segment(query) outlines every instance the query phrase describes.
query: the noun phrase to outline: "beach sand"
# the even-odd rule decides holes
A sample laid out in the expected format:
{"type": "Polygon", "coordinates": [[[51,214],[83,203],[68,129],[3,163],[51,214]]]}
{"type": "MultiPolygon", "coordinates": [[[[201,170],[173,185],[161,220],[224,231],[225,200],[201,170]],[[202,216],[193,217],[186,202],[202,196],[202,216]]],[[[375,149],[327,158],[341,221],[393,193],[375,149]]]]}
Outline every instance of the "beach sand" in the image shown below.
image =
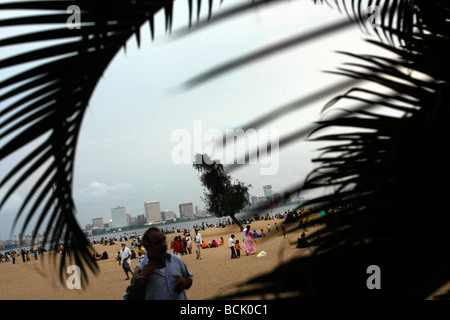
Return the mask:
{"type": "MultiPolygon", "coordinates": [[[[210,228],[200,232],[204,240],[208,243],[214,239],[219,242],[221,236],[225,240],[225,245],[215,248],[202,249],[203,260],[197,260],[195,253],[180,256],[194,276],[193,286],[186,292],[189,300],[209,300],[241,290],[241,284],[259,275],[271,272],[282,263],[298,257],[310,254],[310,248],[297,249],[295,245],[303,230],[297,228],[297,223],[287,224],[287,232],[285,240],[280,228],[285,220],[255,221],[251,223],[252,230],[264,230],[267,236],[257,239],[256,252],[266,251],[266,256],[260,258],[256,255],[246,256],[244,250],[241,250],[241,259],[230,259],[231,254],[227,244],[231,234],[235,234],[237,240],[242,243],[242,233],[236,224],[222,228],[210,228]],[[266,231],[268,222],[271,227],[271,232],[266,231]],[[279,225],[279,230],[275,231],[275,222],[279,225]]],[[[0,300],[121,300],[129,283],[123,270],[115,258],[120,248],[120,243],[110,246],[94,245],[95,250],[101,253],[106,250],[110,259],[97,261],[99,268],[98,275],[89,274],[89,283],[80,289],[68,289],[65,283],[60,283],[54,268],[43,262],[41,255],[36,262],[31,254],[31,262],[22,263],[22,257],[17,257],[14,265],[10,262],[0,264],[0,300]]],[[[181,233],[167,235],[167,242],[169,246],[172,239],[181,233]]],[[[449,283],[435,294],[446,293],[450,286],[449,283]]],[[[270,299],[275,297],[257,295],[250,299],[270,299]]],[[[138,260],[134,258],[131,262],[132,270],[138,264],[138,260]]],[[[315,227],[311,227],[308,232],[313,232],[315,227]]]]}
{"type": "MultiPolygon", "coordinates": [[[[208,243],[214,239],[219,242],[222,236],[226,244],[217,248],[202,249],[202,260],[197,260],[195,253],[180,256],[194,276],[193,286],[186,292],[189,300],[206,300],[237,291],[242,283],[257,276],[271,271],[284,262],[308,253],[310,249],[296,249],[295,245],[302,231],[296,228],[298,223],[287,224],[287,230],[294,230],[287,233],[284,240],[281,229],[284,219],[265,221],[255,221],[251,223],[251,228],[259,233],[263,228],[267,237],[257,238],[256,253],[265,251],[267,256],[257,257],[257,254],[246,256],[242,249],[240,259],[230,259],[231,253],[228,247],[228,240],[233,233],[242,245],[242,233],[237,225],[231,225],[224,228],[210,228],[200,231],[204,241],[208,243]],[[271,232],[266,231],[268,222],[271,226],[271,232]],[[275,231],[275,223],[279,225],[279,230],[275,231]]],[[[115,258],[121,247],[119,241],[115,245],[107,246],[98,244],[94,245],[95,250],[101,253],[106,250],[110,259],[97,261],[99,272],[95,275],[89,272],[89,283],[81,289],[68,289],[65,283],[59,281],[55,268],[42,261],[48,253],[38,257],[36,262],[31,254],[31,261],[24,263],[21,256],[16,258],[16,263],[9,262],[0,264],[0,300],[11,300],[15,299],[32,300],[118,300],[122,298],[129,283],[123,270],[115,258]]],[[[167,234],[167,242],[169,247],[172,240],[177,234],[167,234]]],[[[132,270],[138,263],[138,259],[132,259],[131,264],[132,270]]]]}

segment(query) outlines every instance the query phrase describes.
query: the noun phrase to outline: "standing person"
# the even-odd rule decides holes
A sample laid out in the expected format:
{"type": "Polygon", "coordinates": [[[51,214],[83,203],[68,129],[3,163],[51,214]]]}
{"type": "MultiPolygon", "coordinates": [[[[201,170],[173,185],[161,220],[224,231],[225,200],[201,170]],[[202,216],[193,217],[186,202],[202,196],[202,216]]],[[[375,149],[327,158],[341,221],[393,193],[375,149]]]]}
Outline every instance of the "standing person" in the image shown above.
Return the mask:
{"type": "Polygon", "coordinates": [[[128,272],[132,274],[130,275],[133,275],[133,271],[132,273],[131,268],[130,262],[131,254],[130,248],[127,247],[124,241],[121,245],[122,247],[119,253],[121,255],[120,256],[122,267],[127,277],[125,280],[129,280],[131,278],[128,276],[128,272]]]}
{"type": "Polygon", "coordinates": [[[183,245],[180,236],[176,236],[173,243],[173,254],[175,254],[179,256],[183,254],[183,245]]]}
{"type": "Polygon", "coordinates": [[[187,243],[186,236],[184,233],[181,239],[182,240],[183,252],[182,254],[187,254],[187,243]]]}
{"type": "Polygon", "coordinates": [[[267,224],[267,225],[268,232],[272,231],[270,229],[270,224],[267,224]]]}
{"type": "Polygon", "coordinates": [[[192,239],[189,233],[186,236],[186,245],[187,253],[191,254],[192,252],[192,239]]]}
{"type": "Polygon", "coordinates": [[[235,236],[236,235],[232,234],[228,242],[228,245],[231,250],[231,259],[235,259],[237,257],[236,255],[235,248],[235,244],[234,240],[235,236]]]}
{"type": "Polygon", "coordinates": [[[286,229],[284,225],[282,227],[283,238],[285,239],[286,237],[286,229]]]}
{"type": "Polygon", "coordinates": [[[127,289],[123,299],[126,300],[142,299],[149,300],[188,300],[185,291],[192,286],[193,276],[189,271],[185,263],[176,255],[171,254],[167,252],[167,247],[166,236],[158,228],[152,227],[145,232],[143,236],[143,245],[147,252],[144,259],[138,266],[133,274],[130,285],[127,289]]]}
{"type": "Polygon", "coordinates": [[[240,258],[240,249],[241,249],[240,247],[239,240],[236,240],[235,248],[236,252],[237,258],[240,258]]]}
{"type": "Polygon", "coordinates": [[[201,234],[198,233],[198,229],[195,229],[194,242],[195,246],[196,258],[201,260],[202,258],[202,239],[201,234]]]}
{"type": "Polygon", "coordinates": [[[246,253],[247,255],[251,255],[255,253],[256,248],[255,247],[255,241],[254,239],[251,231],[250,228],[247,228],[246,235],[245,245],[246,247],[246,253]]]}
{"type": "Polygon", "coordinates": [[[243,239],[244,244],[245,246],[245,242],[247,237],[247,233],[250,229],[250,225],[246,225],[248,226],[243,230],[243,235],[242,233],[243,239]]]}

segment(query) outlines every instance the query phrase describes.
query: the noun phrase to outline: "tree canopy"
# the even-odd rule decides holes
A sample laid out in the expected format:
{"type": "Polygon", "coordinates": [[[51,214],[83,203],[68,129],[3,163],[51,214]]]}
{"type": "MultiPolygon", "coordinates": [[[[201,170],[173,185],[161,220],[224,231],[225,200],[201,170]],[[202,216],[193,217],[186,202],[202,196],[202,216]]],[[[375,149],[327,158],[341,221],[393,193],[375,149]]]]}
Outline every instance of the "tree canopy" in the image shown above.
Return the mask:
{"type": "Polygon", "coordinates": [[[243,226],[234,215],[242,211],[249,202],[249,189],[252,185],[247,185],[239,180],[233,181],[230,174],[225,171],[223,166],[219,161],[210,159],[209,155],[203,154],[196,154],[193,166],[199,173],[199,177],[201,184],[205,187],[203,199],[205,203],[207,211],[219,217],[223,217],[230,216],[235,223],[243,230],[243,226]]]}

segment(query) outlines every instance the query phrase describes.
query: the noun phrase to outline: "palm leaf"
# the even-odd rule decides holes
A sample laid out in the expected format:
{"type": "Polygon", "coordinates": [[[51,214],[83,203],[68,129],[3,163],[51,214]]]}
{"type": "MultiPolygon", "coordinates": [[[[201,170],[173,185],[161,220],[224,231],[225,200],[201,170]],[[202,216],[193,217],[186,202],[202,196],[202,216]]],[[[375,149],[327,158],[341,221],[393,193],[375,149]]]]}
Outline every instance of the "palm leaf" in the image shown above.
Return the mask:
{"type": "Polygon", "coordinates": [[[317,211],[334,209],[334,213],[316,219],[313,223],[321,223],[323,227],[308,237],[316,246],[311,256],[294,260],[283,265],[269,274],[250,280],[248,290],[222,298],[250,296],[256,292],[251,288],[256,284],[263,284],[262,294],[296,292],[297,297],[324,299],[334,298],[357,299],[390,298],[425,299],[449,280],[450,258],[443,252],[450,241],[447,230],[450,226],[449,218],[445,211],[446,197],[442,187],[450,177],[450,172],[447,167],[450,152],[448,120],[450,99],[448,85],[449,62],[440,51],[449,40],[448,25],[449,10],[447,5],[446,16],[439,29],[423,24],[413,36],[408,32],[387,30],[408,46],[404,48],[371,41],[397,54],[398,59],[390,59],[380,56],[347,54],[354,59],[358,59],[362,62],[349,64],[336,73],[358,80],[371,82],[387,89],[379,91],[362,88],[354,88],[332,100],[325,106],[327,110],[347,101],[356,101],[360,104],[339,117],[320,121],[310,134],[312,140],[331,142],[314,161],[319,166],[310,173],[300,190],[333,188],[334,192],[313,199],[303,206],[317,206],[317,211]],[[365,282],[368,277],[366,270],[369,265],[377,265],[381,267],[382,290],[369,290],[365,282]],[[388,109],[402,112],[402,116],[385,113],[388,109]],[[338,132],[319,135],[323,130],[331,128],[338,132]]]}
{"type": "MultiPolygon", "coordinates": [[[[407,199],[431,198],[433,209],[439,210],[445,195],[433,183],[447,181],[448,145],[448,129],[444,121],[448,115],[448,63],[445,50],[448,39],[448,5],[446,1],[392,1],[335,1],[335,5],[365,29],[367,18],[366,6],[373,4],[380,7],[380,25],[374,29],[380,40],[379,44],[401,57],[396,61],[374,56],[362,56],[362,62],[354,66],[366,68],[364,72],[353,70],[351,64],[337,72],[356,80],[372,81],[395,92],[391,95],[370,91],[376,98],[373,102],[359,95],[364,89],[354,89],[334,100],[327,108],[343,100],[356,101],[360,104],[345,117],[336,117],[319,123],[316,132],[326,128],[361,128],[350,134],[322,135],[315,139],[342,143],[324,148],[322,156],[314,160],[320,166],[308,176],[307,181],[292,188],[291,192],[333,186],[335,193],[314,199],[314,203],[327,207],[341,206],[339,214],[323,217],[326,228],[311,237],[319,236],[317,255],[301,260],[294,270],[301,276],[295,281],[280,279],[278,286],[264,278],[254,280],[268,284],[268,290],[280,292],[294,285],[302,297],[332,296],[338,293],[332,288],[343,288],[342,283],[335,283],[332,279],[350,279],[344,286],[352,296],[365,297],[369,294],[358,285],[359,278],[351,277],[369,263],[380,260],[387,269],[387,282],[392,284],[385,296],[422,297],[442,283],[450,264],[439,252],[448,239],[442,231],[449,226],[442,213],[434,217],[439,230],[425,234],[438,245],[429,250],[423,242],[413,240],[407,231],[420,229],[423,215],[418,213],[411,217],[406,216],[401,210],[414,211],[407,199]],[[377,105],[405,112],[405,117],[398,118],[377,114],[371,109],[377,105]],[[397,278],[407,262],[415,263],[412,258],[418,252],[423,252],[421,262],[397,278]],[[413,244],[402,248],[402,254],[389,248],[392,243],[404,244],[412,240],[413,244]],[[412,78],[404,69],[419,71],[429,79],[412,78]],[[417,144],[431,156],[416,159],[417,144]],[[324,273],[330,264],[336,266],[335,273],[324,273]],[[418,282],[408,283],[408,278],[418,274],[418,282]],[[355,210],[362,205],[367,206],[367,211],[355,210]],[[363,256],[356,262],[354,256],[363,256]]],[[[1,188],[11,184],[1,202],[1,207],[17,188],[42,166],[46,166],[29,192],[17,217],[28,211],[23,229],[39,214],[33,236],[41,225],[47,223],[45,239],[55,246],[61,241],[74,253],[69,260],[61,259],[60,276],[69,261],[96,270],[90,258],[91,251],[75,219],[75,205],[72,199],[73,163],[80,125],[92,94],[103,72],[117,53],[133,34],[140,45],[140,27],[148,20],[152,37],[154,33],[154,14],[165,9],[167,31],[172,27],[173,1],[28,1],[0,4],[0,10],[23,9],[43,10],[53,12],[1,20],[0,27],[53,24],[55,29],[27,33],[0,40],[1,47],[57,39],[65,41],[10,56],[0,62],[1,69],[35,63],[0,82],[2,102],[16,98],[2,110],[1,137],[8,140],[2,147],[0,159],[4,159],[40,137],[39,145],[27,154],[0,182],[1,188]],[[77,4],[82,10],[82,28],[69,31],[64,24],[67,18],[66,7],[77,4]]],[[[189,84],[197,85],[216,76],[334,30],[330,28],[308,36],[303,35],[220,66],[193,79],[189,84]]],[[[283,145],[305,136],[312,128],[303,128],[285,138],[283,145]]],[[[224,14],[220,18],[234,15],[231,10],[224,14]]],[[[242,12],[250,7],[241,6],[236,12],[242,12]]],[[[343,21],[341,28],[351,25],[349,21],[343,21]]],[[[193,11],[192,1],[188,1],[191,15],[193,11]]]]}
{"type": "Polygon", "coordinates": [[[65,267],[73,261],[82,268],[83,281],[87,279],[85,266],[95,271],[97,267],[91,260],[92,249],[87,245],[87,241],[75,218],[76,211],[72,196],[73,168],[78,135],[83,117],[93,92],[106,68],[121,48],[125,48],[127,40],[134,35],[140,45],[140,27],[149,20],[152,36],[154,28],[153,17],[159,10],[165,10],[166,29],[170,30],[172,23],[172,1],[29,1],[4,3],[0,4],[0,10],[35,10],[39,14],[8,18],[0,20],[0,27],[52,25],[52,29],[27,32],[0,39],[0,46],[4,47],[53,40],[59,40],[40,48],[38,47],[22,53],[12,54],[0,61],[0,69],[22,66],[19,71],[0,82],[1,93],[0,101],[7,103],[1,112],[1,137],[4,142],[0,155],[0,159],[4,159],[39,138],[38,146],[24,156],[0,182],[2,188],[10,185],[0,203],[2,207],[13,193],[27,180],[34,175],[38,175],[16,217],[15,226],[25,213],[22,235],[34,218],[38,219],[33,224],[33,239],[45,222],[44,242],[53,248],[61,243],[72,252],[69,259],[61,258],[60,277],[64,274],[65,267]],[[82,20],[80,29],[67,29],[66,22],[69,16],[66,11],[71,4],[81,8],[82,20]],[[46,168],[39,174],[41,167],[46,168]]]}

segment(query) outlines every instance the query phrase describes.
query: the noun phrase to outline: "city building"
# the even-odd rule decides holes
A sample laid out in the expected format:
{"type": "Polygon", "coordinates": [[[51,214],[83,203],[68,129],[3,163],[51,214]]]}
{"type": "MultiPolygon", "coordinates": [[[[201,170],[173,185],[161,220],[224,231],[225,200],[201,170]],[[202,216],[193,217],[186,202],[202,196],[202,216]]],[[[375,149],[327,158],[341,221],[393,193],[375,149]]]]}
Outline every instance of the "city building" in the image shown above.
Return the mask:
{"type": "Polygon", "coordinates": [[[160,202],[158,201],[146,201],[144,204],[145,211],[147,222],[148,223],[152,223],[156,221],[162,221],[161,217],[160,202]]]}
{"type": "Polygon", "coordinates": [[[272,199],[273,193],[272,186],[270,185],[265,185],[264,187],[263,185],[264,196],[265,196],[267,200],[271,201],[272,199]]]}
{"type": "Polygon", "coordinates": [[[182,220],[186,220],[195,219],[194,212],[193,204],[191,203],[183,203],[185,204],[180,204],[179,207],[180,219],[182,220]]]}
{"type": "Polygon", "coordinates": [[[140,213],[136,218],[136,225],[145,225],[146,221],[146,219],[143,213],[140,213]]]}
{"type": "Polygon", "coordinates": [[[176,215],[174,211],[172,210],[165,209],[165,210],[161,212],[161,217],[163,221],[172,220],[176,220],[176,215]]]}
{"type": "Polygon", "coordinates": [[[126,209],[127,208],[119,206],[111,209],[111,218],[112,220],[110,224],[110,227],[116,228],[120,228],[124,227],[129,226],[129,224],[127,220],[127,216],[126,209]]]}
{"type": "Polygon", "coordinates": [[[92,222],[93,228],[103,229],[104,227],[104,222],[103,217],[99,218],[96,218],[92,219],[92,222]]]}

